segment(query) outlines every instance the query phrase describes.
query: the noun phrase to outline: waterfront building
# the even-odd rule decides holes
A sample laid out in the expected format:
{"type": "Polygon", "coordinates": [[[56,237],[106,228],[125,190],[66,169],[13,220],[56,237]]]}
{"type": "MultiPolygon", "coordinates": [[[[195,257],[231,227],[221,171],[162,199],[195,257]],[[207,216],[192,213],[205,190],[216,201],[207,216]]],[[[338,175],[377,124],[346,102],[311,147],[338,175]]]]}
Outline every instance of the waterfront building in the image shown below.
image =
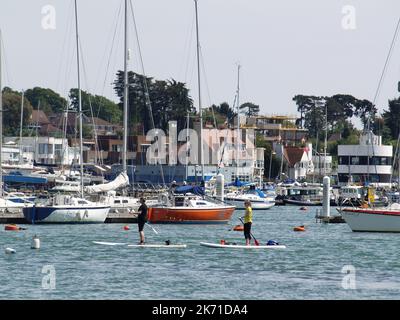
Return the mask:
{"type": "Polygon", "coordinates": [[[382,137],[375,135],[371,132],[364,132],[360,137],[358,145],[338,145],[338,173],[339,185],[345,185],[350,183],[363,184],[370,183],[377,186],[390,186],[390,179],[392,172],[392,165],[393,147],[388,145],[382,145],[382,137]]]}

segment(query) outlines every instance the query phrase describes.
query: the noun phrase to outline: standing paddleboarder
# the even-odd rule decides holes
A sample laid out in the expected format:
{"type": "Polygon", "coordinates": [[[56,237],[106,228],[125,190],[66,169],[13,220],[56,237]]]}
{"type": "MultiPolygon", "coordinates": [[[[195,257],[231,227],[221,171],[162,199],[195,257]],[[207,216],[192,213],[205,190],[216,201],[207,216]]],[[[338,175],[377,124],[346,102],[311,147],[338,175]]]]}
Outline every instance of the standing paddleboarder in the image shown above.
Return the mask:
{"type": "Polygon", "coordinates": [[[145,200],[142,196],[140,199],[141,206],[138,209],[139,214],[138,215],[138,228],[140,239],[140,244],[144,244],[145,243],[144,226],[147,221],[147,212],[148,208],[146,204],[145,205],[145,200]]]}
{"type": "Polygon", "coordinates": [[[244,225],[244,236],[246,241],[246,245],[250,245],[251,237],[252,216],[252,211],[251,202],[248,200],[245,201],[245,206],[244,225]]]}

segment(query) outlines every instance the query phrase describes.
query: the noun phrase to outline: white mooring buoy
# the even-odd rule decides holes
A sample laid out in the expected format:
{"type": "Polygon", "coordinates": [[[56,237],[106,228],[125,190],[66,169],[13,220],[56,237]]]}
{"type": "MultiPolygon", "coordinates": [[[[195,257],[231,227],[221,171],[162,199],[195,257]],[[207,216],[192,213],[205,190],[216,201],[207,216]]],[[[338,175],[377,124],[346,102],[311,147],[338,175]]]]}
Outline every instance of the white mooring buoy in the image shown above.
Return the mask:
{"type": "Polygon", "coordinates": [[[330,218],[330,178],[327,176],[326,175],[323,179],[323,204],[322,217],[330,218]]]}
{"type": "Polygon", "coordinates": [[[216,177],[216,198],[220,200],[220,201],[224,201],[224,175],[220,173],[216,177]]]}
{"type": "Polygon", "coordinates": [[[36,236],[38,235],[35,235],[32,240],[31,245],[31,249],[40,249],[40,239],[36,236]]]}

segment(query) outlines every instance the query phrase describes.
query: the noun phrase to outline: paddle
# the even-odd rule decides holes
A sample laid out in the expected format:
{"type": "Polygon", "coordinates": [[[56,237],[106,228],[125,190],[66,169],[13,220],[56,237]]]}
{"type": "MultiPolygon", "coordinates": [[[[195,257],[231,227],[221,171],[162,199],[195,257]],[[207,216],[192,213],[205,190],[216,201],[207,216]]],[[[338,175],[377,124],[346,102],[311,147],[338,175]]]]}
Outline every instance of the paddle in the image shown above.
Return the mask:
{"type": "Polygon", "coordinates": [[[153,228],[150,224],[146,222],[145,224],[149,227],[158,235],[159,234],[156,230],[156,229],[153,228]]]}
{"type": "MultiPolygon", "coordinates": [[[[250,231],[251,238],[252,237],[253,238],[256,246],[259,246],[259,242],[258,241],[250,231]]],[[[240,216],[239,219],[242,223],[244,226],[244,222],[240,216]]]]}

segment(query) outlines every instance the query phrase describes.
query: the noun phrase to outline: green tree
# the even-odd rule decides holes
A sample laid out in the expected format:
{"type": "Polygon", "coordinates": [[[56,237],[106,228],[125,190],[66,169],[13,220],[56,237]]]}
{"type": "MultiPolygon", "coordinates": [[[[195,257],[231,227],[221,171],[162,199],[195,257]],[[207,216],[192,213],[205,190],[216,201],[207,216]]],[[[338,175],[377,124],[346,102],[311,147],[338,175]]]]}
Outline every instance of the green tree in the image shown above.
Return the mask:
{"type": "MultiPolygon", "coordinates": [[[[167,81],[153,79],[133,72],[128,72],[129,92],[128,90],[130,128],[135,127],[135,124],[142,124],[142,133],[146,132],[154,127],[163,129],[164,131],[168,131],[168,121],[175,120],[178,122],[178,132],[186,127],[186,117],[187,113],[194,114],[195,112],[192,99],[189,95],[189,91],[184,83],[178,82],[172,79],[167,81]]],[[[118,71],[117,78],[114,82],[114,88],[120,100],[120,109],[123,105],[124,83],[124,75],[122,71],[118,71]]]]}
{"type": "MultiPolygon", "coordinates": [[[[85,91],[81,91],[82,107],[83,112],[86,116],[90,117],[94,116],[102,119],[114,124],[121,123],[122,119],[122,111],[119,105],[108,99],[102,96],[97,95],[93,95],[85,91]]],[[[79,102],[78,99],[78,89],[73,87],[70,91],[69,96],[71,103],[71,107],[77,110],[79,102]]]]}
{"type": "MultiPolygon", "coordinates": [[[[20,126],[21,108],[22,93],[17,92],[7,87],[3,89],[3,131],[4,135],[19,135],[20,126]]],[[[32,107],[29,101],[24,97],[23,122],[23,126],[25,126],[30,118],[32,113],[32,107]]]]}
{"type": "Polygon", "coordinates": [[[245,104],[240,105],[239,110],[241,110],[247,117],[256,116],[257,116],[260,110],[260,106],[250,102],[243,103],[245,104]],[[245,110],[246,108],[247,110],[247,111],[245,110]]]}
{"type": "Polygon", "coordinates": [[[384,122],[385,124],[390,130],[391,135],[392,139],[397,139],[399,135],[400,131],[400,98],[397,99],[389,100],[388,105],[389,103],[389,109],[384,111],[382,117],[383,115],[384,122]]]}
{"type": "Polygon", "coordinates": [[[66,99],[60,96],[59,94],[48,88],[34,87],[33,89],[29,89],[25,91],[25,96],[29,101],[32,106],[36,109],[40,102],[40,110],[49,115],[53,113],[59,113],[64,111],[67,107],[67,103],[66,99]]]}

